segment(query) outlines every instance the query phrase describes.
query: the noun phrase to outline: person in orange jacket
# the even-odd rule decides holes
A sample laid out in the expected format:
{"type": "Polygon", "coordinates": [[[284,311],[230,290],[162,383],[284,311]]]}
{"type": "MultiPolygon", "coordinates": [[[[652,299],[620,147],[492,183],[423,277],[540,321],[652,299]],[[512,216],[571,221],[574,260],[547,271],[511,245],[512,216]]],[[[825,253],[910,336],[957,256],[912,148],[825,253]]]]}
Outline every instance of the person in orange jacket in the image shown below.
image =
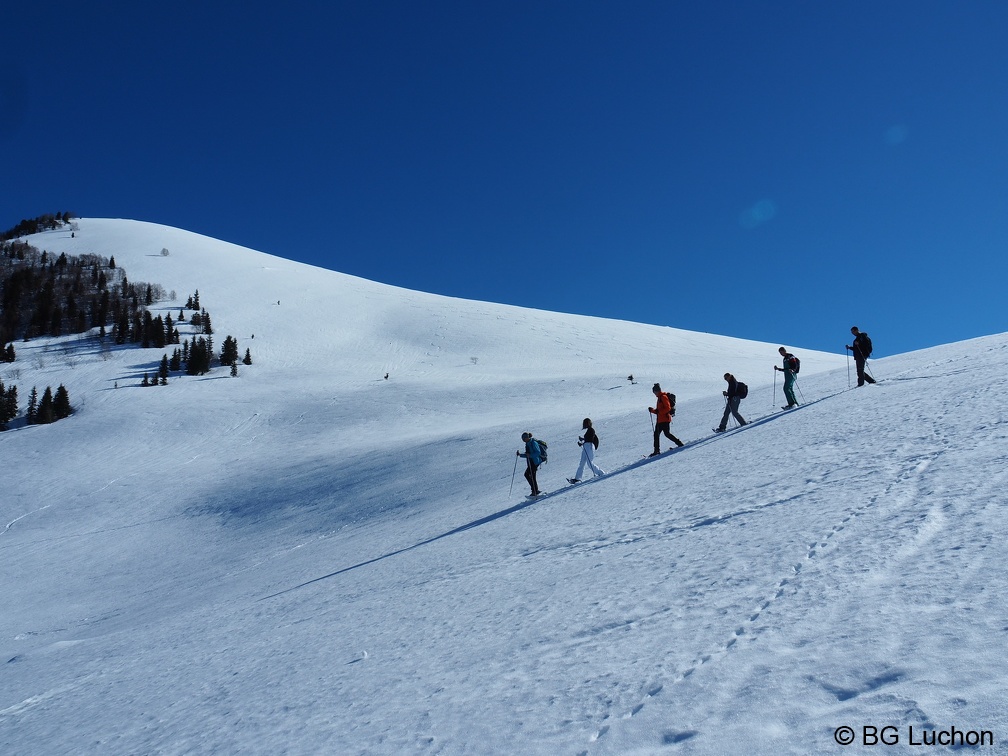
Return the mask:
{"type": "Polygon", "coordinates": [[[670,433],[670,428],[673,411],[669,397],[662,390],[659,383],[655,383],[652,390],[656,397],[656,407],[649,407],[649,413],[656,415],[656,422],[654,432],[654,451],[650,456],[660,455],[660,437],[663,433],[679,447],[684,446],[683,442],[670,433]]]}

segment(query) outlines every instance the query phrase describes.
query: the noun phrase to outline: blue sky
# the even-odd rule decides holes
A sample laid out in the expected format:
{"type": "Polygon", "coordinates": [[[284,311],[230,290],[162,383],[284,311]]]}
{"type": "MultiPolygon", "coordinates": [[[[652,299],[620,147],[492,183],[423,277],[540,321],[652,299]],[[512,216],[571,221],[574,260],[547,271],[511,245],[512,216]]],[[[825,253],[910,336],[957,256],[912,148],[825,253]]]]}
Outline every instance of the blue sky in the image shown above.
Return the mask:
{"type": "Polygon", "coordinates": [[[1,228],[44,212],[69,211],[85,217],[122,217],[164,223],[373,280],[449,295],[658,324],[841,352],[853,323],[872,334],[877,356],[1008,330],[1004,313],[1008,204],[1008,2],[521,2],[293,2],[270,7],[241,3],[19,3],[5,10],[0,62],[1,228]]]}

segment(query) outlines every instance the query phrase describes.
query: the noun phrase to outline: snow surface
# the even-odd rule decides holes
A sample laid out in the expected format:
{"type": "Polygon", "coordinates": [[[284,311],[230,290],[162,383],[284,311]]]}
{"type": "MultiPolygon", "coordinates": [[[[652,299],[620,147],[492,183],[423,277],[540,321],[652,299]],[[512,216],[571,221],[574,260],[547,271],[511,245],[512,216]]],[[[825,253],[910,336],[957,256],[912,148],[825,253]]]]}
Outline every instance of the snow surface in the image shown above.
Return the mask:
{"type": "MultiPolygon", "coordinates": [[[[180,230],[133,221],[81,219],[74,239],[63,229],[30,238],[42,250],[113,255],[130,279],[159,283],[179,296],[152,309],[173,316],[196,289],[213,320],[217,349],[232,334],[255,364],[141,390],[141,375],[154,372],[164,350],[116,349],[104,356],[91,340],[74,337],[15,344],[19,361],[0,367],[0,378],[18,386],[22,410],[32,386],[66,384],[77,412],[67,421],[0,432],[0,569],[4,598],[0,622],[0,752],[7,754],[264,753],[838,753],[861,749],[863,726],[893,727],[909,751],[908,731],[989,730],[999,753],[1008,734],[1005,486],[1008,430],[1003,396],[1008,334],[875,360],[876,385],[850,391],[843,349],[849,323],[837,322],[838,355],[801,350],[803,408],[781,413],[777,346],[659,327],[453,299],[395,288],[281,259],[180,230]],[[652,382],[679,396],[673,430],[688,446],[650,460],[652,382]],[[550,442],[550,462],[539,471],[545,497],[530,503],[515,453],[526,428],[550,442]],[[727,370],[751,385],[741,410],[752,426],[715,438],[727,370]],[[592,417],[602,442],[596,460],[610,474],[570,488],[584,416],[592,417]],[[841,725],[853,727],[859,741],[846,750],[833,741],[841,725]]],[[[881,352],[884,335],[868,327],[881,352]]]]}

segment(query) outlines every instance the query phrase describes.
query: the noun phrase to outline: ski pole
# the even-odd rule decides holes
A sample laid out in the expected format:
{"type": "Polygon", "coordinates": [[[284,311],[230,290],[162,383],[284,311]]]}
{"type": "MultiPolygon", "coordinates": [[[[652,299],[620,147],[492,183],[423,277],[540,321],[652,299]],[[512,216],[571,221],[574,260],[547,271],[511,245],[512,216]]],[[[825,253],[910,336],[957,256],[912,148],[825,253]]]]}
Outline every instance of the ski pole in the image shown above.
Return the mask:
{"type": "Polygon", "coordinates": [[[774,377],[773,392],[774,390],[772,401],[772,405],[771,410],[773,410],[776,405],[776,375],[777,371],[775,367],[774,372],[774,377]]]}
{"type": "MultiPolygon", "coordinates": [[[[733,413],[730,416],[730,420],[732,424],[732,429],[739,427],[733,413]]],[[[730,397],[726,397],[726,411],[729,411],[730,397]]]]}
{"type": "Polygon", "coordinates": [[[848,390],[851,386],[850,373],[850,350],[845,348],[846,353],[847,357],[847,372],[848,390]]]}
{"type": "Polygon", "coordinates": [[[518,458],[518,454],[516,454],[514,468],[512,477],[511,482],[511,486],[509,489],[509,499],[512,494],[513,488],[513,484],[516,472],[518,458]]]}
{"type": "Polygon", "coordinates": [[[799,393],[801,396],[803,405],[805,403],[805,399],[802,391],[798,382],[797,377],[795,377],[795,387],[798,388],[799,393]]]}

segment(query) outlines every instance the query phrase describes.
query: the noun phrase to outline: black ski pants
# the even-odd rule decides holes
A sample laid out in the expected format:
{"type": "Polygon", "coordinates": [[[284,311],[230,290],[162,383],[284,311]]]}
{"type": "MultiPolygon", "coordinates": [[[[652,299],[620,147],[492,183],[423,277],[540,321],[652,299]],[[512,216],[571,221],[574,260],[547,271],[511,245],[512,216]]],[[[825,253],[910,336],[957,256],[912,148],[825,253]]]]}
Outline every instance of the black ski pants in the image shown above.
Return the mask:
{"type": "Polygon", "coordinates": [[[536,477],[538,466],[531,459],[527,459],[527,468],[524,475],[530,486],[532,495],[537,495],[540,493],[536,477]]]}
{"type": "Polygon", "coordinates": [[[660,453],[660,436],[664,433],[665,437],[672,441],[678,446],[683,446],[683,443],[675,436],[670,431],[671,422],[660,422],[656,424],[654,432],[654,453],[660,453]]]}

